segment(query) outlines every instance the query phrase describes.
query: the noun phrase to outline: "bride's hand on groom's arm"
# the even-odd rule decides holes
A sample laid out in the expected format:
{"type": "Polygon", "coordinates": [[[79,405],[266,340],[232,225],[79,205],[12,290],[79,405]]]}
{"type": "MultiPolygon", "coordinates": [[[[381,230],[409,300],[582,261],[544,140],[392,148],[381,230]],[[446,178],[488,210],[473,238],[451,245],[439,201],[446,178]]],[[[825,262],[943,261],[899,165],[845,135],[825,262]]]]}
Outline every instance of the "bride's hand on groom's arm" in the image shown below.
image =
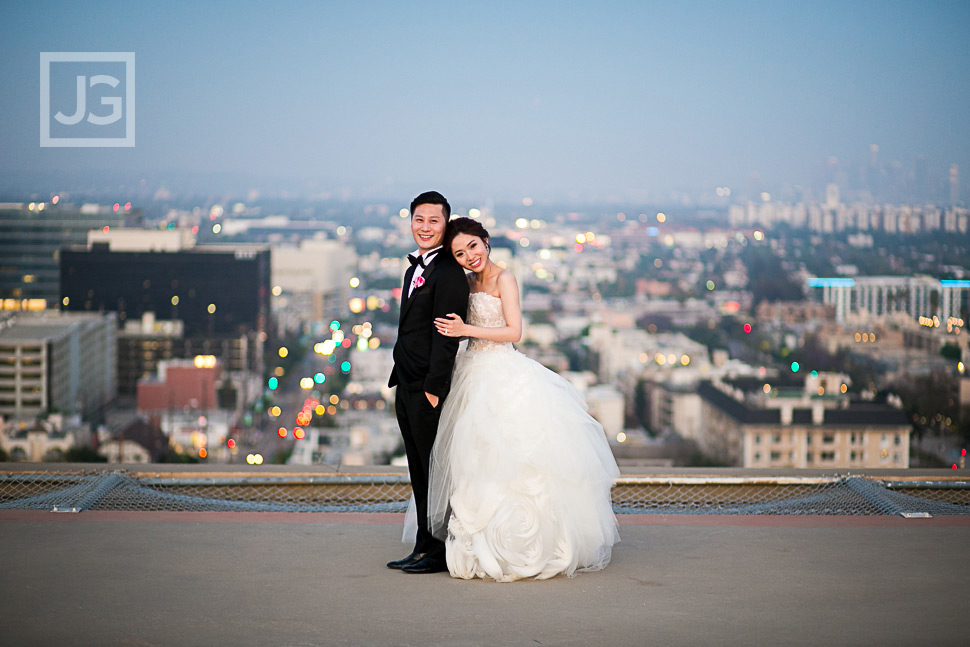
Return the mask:
{"type": "Polygon", "coordinates": [[[453,313],[443,317],[436,318],[434,322],[437,330],[441,335],[449,337],[459,337],[466,336],[466,325],[459,315],[453,313]]]}

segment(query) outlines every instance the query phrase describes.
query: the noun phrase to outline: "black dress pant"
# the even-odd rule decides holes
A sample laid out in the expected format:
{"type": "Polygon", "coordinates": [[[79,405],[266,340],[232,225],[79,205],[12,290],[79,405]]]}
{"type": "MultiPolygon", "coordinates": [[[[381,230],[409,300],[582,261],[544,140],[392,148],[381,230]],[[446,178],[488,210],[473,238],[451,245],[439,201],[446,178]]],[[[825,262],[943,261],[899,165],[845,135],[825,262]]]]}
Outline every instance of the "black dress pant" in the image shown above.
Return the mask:
{"type": "Polygon", "coordinates": [[[418,553],[425,553],[443,559],[445,548],[444,543],[431,535],[428,526],[428,490],[432,448],[435,440],[444,398],[439,399],[438,407],[432,407],[424,392],[407,390],[398,385],[394,407],[403,438],[408,462],[412,488],[415,500],[417,516],[417,533],[414,551],[418,553]]]}

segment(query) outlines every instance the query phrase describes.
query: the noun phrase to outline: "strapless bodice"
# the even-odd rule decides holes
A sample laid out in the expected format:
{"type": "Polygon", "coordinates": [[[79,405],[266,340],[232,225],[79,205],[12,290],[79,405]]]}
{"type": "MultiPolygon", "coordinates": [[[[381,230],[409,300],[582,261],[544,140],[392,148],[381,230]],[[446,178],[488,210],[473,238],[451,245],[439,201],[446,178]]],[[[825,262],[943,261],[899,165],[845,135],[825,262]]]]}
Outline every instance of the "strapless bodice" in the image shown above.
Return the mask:
{"type": "MultiPolygon", "coordinates": [[[[467,321],[469,325],[488,328],[497,327],[503,327],[507,325],[503,313],[501,299],[484,292],[472,292],[469,296],[469,304],[467,321]]],[[[470,338],[467,349],[477,351],[503,348],[512,348],[512,344],[508,342],[499,342],[475,338],[470,338]]]]}

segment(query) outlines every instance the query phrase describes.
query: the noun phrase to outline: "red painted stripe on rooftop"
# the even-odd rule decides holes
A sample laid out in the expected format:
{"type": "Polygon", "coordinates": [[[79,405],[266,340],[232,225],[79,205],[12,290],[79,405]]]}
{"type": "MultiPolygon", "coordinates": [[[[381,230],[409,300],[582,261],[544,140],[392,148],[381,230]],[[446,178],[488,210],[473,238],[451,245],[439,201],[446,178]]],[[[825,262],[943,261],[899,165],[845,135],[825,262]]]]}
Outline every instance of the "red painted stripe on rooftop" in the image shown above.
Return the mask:
{"type": "MultiPolygon", "coordinates": [[[[191,512],[169,511],[83,511],[79,513],[57,513],[34,510],[0,510],[0,522],[112,522],[145,523],[165,522],[172,523],[302,523],[325,524],[392,525],[403,525],[404,513],[276,512],[191,512]]],[[[652,514],[617,514],[620,526],[718,526],[765,527],[970,527],[970,516],[943,516],[909,519],[898,516],[777,515],[674,515],[652,514]]]]}

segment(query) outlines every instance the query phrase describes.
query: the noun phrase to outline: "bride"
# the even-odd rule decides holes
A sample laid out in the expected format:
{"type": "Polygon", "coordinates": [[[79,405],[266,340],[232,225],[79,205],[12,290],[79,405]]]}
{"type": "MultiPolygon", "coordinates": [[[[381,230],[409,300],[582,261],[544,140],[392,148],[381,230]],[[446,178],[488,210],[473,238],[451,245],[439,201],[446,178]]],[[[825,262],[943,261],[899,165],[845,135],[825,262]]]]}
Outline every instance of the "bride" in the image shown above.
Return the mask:
{"type": "Polygon", "coordinates": [[[466,323],[457,313],[434,320],[439,333],[449,337],[469,337],[468,349],[457,358],[450,395],[443,408],[432,459],[428,514],[432,532],[446,541],[446,562],[453,578],[487,578],[505,582],[525,578],[541,579],[604,568],[610,562],[612,545],[619,539],[609,491],[619,473],[601,425],[588,414],[582,395],[563,378],[516,351],[511,344],[522,337],[518,286],[514,276],[489,260],[489,235],[481,224],[467,217],[449,221],[444,246],[469,273],[470,299],[466,323]]]}

